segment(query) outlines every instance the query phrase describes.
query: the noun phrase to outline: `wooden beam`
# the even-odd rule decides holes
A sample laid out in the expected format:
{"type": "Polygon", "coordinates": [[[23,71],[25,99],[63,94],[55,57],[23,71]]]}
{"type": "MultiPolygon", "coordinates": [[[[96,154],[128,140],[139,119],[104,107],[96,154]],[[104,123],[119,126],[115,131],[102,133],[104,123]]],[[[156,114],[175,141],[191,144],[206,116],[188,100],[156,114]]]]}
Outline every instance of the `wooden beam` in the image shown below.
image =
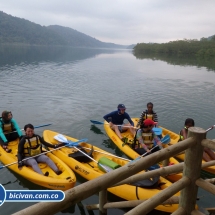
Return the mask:
{"type": "Polygon", "coordinates": [[[197,210],[193,210],[191,213],[191,215],[205,215],[203,213],[197,210]]]}
{"type": "Polygon", "coordinates": [[[212,184],[200,178],[197,180],[196,181],[196,185],[202,188],[211,193],[215,195],[215,186],[212,184]]]}
{"type": "Polygon", "coordinates": [[[215,150],[215,142],[211,140],[207,139],[203,139],[205,140],[201,140],[203,141],[201,142],[202,146],[215,150]]]}
{"type": "Polygon", "coordinates": [[[176,211],[171,214],[172,215],[188,215],[188,213],[183,209],[185,208],[179,207],[176,211]]]}
{"type": "Polygon", "coordinates": [[[157,194],[146,201],[137,206],[125,214],[126,215],[134,215],[132,214],[139,215],[144,215],[148,213],[152,210],[158,205],[165,201],[165,199],[167,199],[169,198],[182,189],[189,185],[190,185],[191,180],[189,178],[185,177],[183,177],[183,178],[173,184],[169,187],[161,191],[157,194]]]}

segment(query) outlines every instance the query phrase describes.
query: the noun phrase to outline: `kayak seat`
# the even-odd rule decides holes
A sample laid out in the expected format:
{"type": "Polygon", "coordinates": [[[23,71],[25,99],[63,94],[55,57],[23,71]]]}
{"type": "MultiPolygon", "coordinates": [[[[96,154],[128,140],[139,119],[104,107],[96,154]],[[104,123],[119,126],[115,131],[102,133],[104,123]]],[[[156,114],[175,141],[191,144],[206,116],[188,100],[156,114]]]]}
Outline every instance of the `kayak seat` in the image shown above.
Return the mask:
{"type": "Polygon", "coordinates": [[[93,158],[93,152],[94,150],[92,145],[90,152],[88,152],[82,148],[79,149],[83,152],[77,151],[73,153],[68,154],[68,156],[80,162],[87,163],[91,161],[92,161],[89,157],[93,158]]]}
{"type": "Polygon", "coordinates": [[[121,167],[119,164],[113,161],[106,157],[101,157],[98,162],[99,163],[103,165],[107,166],[114,170],[115,169],[119,168],[120,167],[121,167]]]}

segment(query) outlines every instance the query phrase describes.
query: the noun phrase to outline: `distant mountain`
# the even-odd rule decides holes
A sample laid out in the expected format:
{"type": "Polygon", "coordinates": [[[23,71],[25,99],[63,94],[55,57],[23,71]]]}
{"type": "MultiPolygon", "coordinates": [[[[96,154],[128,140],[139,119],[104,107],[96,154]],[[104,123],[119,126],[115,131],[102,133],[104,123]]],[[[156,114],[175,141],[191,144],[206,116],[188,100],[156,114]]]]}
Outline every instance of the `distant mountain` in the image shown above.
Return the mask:
{"type": "Polygon", "coordinates": [[[47,26],[49,27],[39,25],[24,19],[14,17],[5,13],[0,10],[0,44],[17,44],[40,45],[56,45],[65,46],[80,47],[103,48],[120,48],[124,49],[128,47],[128,46],[111,43],[102,42],[98,40],[83,33],[77,31],[71,28],[55,25],[47,26]]]}

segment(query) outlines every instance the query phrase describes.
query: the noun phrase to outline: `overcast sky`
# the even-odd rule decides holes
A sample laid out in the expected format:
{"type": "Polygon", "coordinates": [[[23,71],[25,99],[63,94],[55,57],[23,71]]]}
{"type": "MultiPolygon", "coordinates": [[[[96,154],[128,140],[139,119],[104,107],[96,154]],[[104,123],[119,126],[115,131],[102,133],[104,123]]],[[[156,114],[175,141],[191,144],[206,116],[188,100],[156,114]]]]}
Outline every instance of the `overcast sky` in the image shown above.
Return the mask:
{"type": "Polygon", "coordinates": [[[152,42],[162,43],[179,39],[199,39],[203,37],[211,36],[215,34],[215,0],[35,0],[0,0],[0,10],[10,15],[25,19],[44,26],[53,25],[59,25],[72,28],[78,31],[86,34],[103,42],[112,42],[118,44],[127,45],[145,42],[145,43],[152,42]]]}

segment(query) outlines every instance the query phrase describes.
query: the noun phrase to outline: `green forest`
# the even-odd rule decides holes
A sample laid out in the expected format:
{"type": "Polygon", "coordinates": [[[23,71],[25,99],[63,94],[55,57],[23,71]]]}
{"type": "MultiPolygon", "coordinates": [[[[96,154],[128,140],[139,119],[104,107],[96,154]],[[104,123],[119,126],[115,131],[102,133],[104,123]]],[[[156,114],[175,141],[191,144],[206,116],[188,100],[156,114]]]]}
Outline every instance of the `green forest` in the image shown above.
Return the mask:
{"type": "Polygon", "coordinates": [[[192,56],[204,58],[211,58],[215,57],[215,36],[213,36],[209,38],[203,38],[200,40],[192,39],[194,40],[189,40],[185,39],[183,40],[171,41],[167,43],[160,43],[162,44],[156,43],[140,43],[135,46],[133,51],[135,56],[146,55],[154,55],[154,56],[162,54],[163,55],[172,55],[180,57],[192,56]]]}

